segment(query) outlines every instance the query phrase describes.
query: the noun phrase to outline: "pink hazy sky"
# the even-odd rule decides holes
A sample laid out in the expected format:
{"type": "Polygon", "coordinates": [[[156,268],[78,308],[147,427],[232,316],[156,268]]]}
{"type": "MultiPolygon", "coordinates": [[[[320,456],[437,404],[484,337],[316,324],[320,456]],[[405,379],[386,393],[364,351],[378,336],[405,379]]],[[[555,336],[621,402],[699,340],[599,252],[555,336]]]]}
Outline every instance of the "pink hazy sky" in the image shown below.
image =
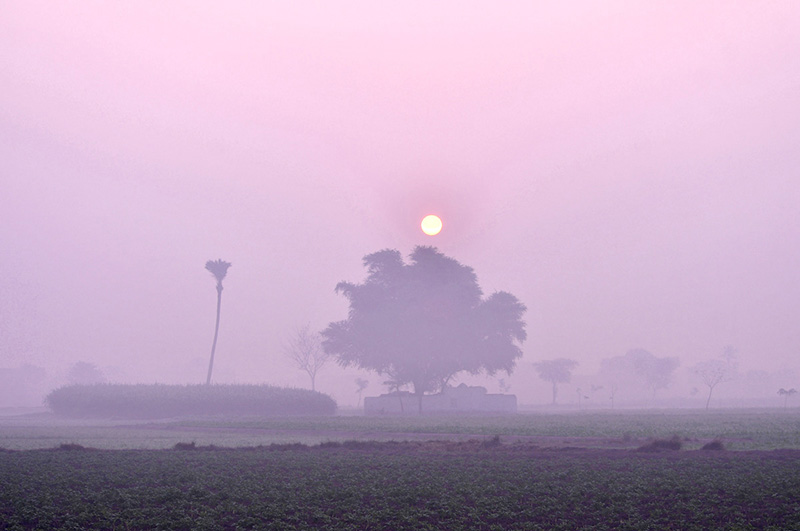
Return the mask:
{"type": "MultiPolygon", "coordinates": [[[[216,293],[204,261],[219,258],[233,262],[225,287],[215,380],[306,385],[280,356],[281,340],[306,321],[317,329],[346,316],[346,302],[332,291],[338,280],[362,280],[361,256],[388,247],[407,253],[417,244],[430,244],[475,269],[484,291],[509,290],[529,306],[524,364],[555,357],[573,357],[589,372],[603,359],[640,346],[659,356],[678,356],[684,366],[719,355],[726,344],[737,347],[742,366],[775,370],[800,366],[800,175],[800,4],[793,1],[759,2],[400,2],[42,2],[9,0],[0,4],[0,268],[2,331],[0,367],[26,363],[62,368],[83,359],[131,381],[202,382],[211,341],[216,293]],[[442,234],[428,238],[418,230],[421,217],[433,211],[445,220],[442,234]]],[[[338,369],[328,369],[328,386],[334,386],[338,369]]]]}

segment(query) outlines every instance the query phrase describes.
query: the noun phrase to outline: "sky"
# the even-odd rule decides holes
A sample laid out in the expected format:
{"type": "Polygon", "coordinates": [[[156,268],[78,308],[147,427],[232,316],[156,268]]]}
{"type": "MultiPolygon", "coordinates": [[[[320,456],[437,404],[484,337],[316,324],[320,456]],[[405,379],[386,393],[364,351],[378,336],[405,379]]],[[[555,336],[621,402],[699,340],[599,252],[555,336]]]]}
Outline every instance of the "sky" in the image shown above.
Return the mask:
{"type": "MultiPolygon", "coordinates": [[[[135,382],[204,383],[213,331],[217,294],[204,262],[219,258],[233,263],[225,282],[214,381],[307,386],[307,378],[287,363],[280,346],[306,322],[318,330],[347,316],[347,300],[333,292],[337,281],[363,281],[362,256],[387,247],[409,254],[415,245],[431,245],[474,269],[485,294],[509,290],[529,307],[521,370],[540,360],[567,356],[581,362],[578,372],[596,372],[601,360],[637,348],[680,359],[683,367],[718,356],[727,344],[736,347],[741,367],[784,372],[800,368],[800,148],[800,4],[790,0],[767,2],[422,2],[48,2],[7,0],[0,10],[0,368],[35,363],[57,376],[78,360],[98,364],[112,380],[135,382]],[[424,236],[418,223],[429,212],[440,215],[445,227],[438,236],[424,236]]],[[[317,383],[344,403],[355,402],[354,373],[329,366],[317,383]]],[[[369,375],[371,394],[382,392],[380,376],[369,375]]],[[[513,381],[516,392],[547,382],[513,381]]]]}

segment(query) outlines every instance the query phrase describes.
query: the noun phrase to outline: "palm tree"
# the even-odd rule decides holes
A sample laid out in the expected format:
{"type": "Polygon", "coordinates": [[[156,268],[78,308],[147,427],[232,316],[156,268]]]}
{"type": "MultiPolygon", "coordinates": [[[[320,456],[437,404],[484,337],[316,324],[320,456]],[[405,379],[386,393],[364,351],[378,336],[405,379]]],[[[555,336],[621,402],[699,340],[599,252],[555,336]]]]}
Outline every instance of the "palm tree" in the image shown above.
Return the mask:
{"type": "Polygon", "coordinates": [[[217,299],[216,322],[207,377],[206,385],[210,384],[213,367],[215,351],[217,342],[220,318],[221,298],[223,287],[222,282],[226,275],[228,268],[233,264],[219,259],[214,261],[210,260],[206,262],[205,267],[212,274],[216,280],[217,299]]]}

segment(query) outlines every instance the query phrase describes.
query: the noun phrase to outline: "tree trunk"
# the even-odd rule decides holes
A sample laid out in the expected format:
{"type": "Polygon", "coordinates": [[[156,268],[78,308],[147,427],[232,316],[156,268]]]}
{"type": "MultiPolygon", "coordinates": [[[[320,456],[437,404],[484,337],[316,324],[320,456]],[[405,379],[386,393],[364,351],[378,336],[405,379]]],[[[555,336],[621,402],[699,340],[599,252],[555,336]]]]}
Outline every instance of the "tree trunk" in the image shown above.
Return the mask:
{"type": "Polygon", "coordinates": [[[217,342],[220,319],[221,301],[222,286],[219,283],[217,286],[217,294],[218,292],[215,331],[212,346],[210,360],[207,377],[206,385],[210,384],[212,374],[214,359],[215,351],[217,342]]]}
{"type": "Polygon", "coordinates": [[[554,405],[556,404],[557,390],[557,382],[553,380],[552,385],[552,404],[554,405]]]}
{"type": "Polygon", "coordinates": [[[709,390],[709,394],[707,400],[705,408],[706,410],[709,408],[710,400],[713,390],[714,386],[710,386],[709,390]]]}

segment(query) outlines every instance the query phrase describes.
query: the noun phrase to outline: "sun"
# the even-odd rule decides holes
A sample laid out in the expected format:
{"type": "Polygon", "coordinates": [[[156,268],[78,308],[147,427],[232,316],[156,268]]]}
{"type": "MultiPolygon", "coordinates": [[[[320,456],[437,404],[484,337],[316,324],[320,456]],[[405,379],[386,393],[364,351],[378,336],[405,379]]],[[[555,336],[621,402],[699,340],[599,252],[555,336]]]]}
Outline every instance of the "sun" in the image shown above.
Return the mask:
{"type": "Polygon", "coordinates": [[[424,233],[430,236],[437,235],[441,231],[442,227],[442,221],[438,216],[434,215],[426,215],[423,219],[421,223],[421,228],[424,233]]]}

